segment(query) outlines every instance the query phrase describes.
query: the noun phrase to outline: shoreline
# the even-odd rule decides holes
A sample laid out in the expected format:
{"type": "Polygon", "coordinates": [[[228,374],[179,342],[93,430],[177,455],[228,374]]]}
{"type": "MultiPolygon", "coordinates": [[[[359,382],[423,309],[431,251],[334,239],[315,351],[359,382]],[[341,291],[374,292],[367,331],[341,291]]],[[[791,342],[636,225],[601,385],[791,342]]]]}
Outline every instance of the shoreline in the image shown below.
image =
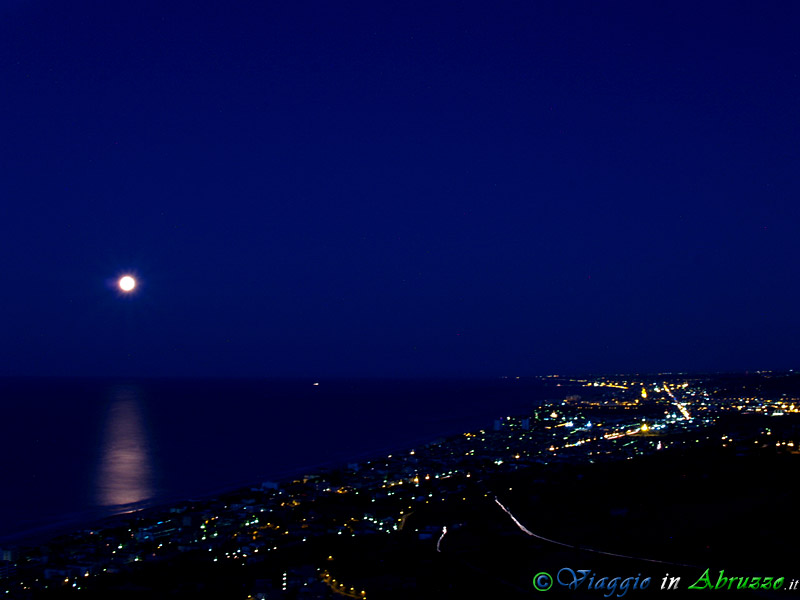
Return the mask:
{"type": "MultiPolygon", "coordinates": [[[[130,505],[119,506],[78,505],[72,510],[48,515],[34,514],[32,518],[16,519],[14,512],[8,512],[9,531],[0,533],[0,547],[34,545],[70,532],[105,524],[106,520],[120,518],[152,510],[162,510],[181,502],[207,500],[269,481],[280,482],[324,469],[343,468],[350,462],[360,463],[429,443],[434,440],[484,428],[491,429],[493,420],[504,414],[515,414],[550,398],[555,390],[538,382],[526,382],[525,393],[506,394],[506,383],[480,378],[468,381],[432,378],[434,395],[443,389],[451,405],[449,410],[430,415],[421,414],[421,431],[409,422],[388,425],[399,435],[379,436],[372,436],[373,447],[348,449],[332,444],[306,456],[312,460],[306,463],[259,472],[252,468],[234,478],[201,488],[191,488],[199,479],[188,479],[175,494],[158,487],[152,497],[130,505]],[[501,387],[499,403],[492,398],[501,387]],[[466,403],[460,401],[463,392],[466,403]]],[[[92,399],[105,397],[107,390],[104,384],[97,389],[78,387],[61,395],[66,399],[88,397],[92,399]]],[[[373,389],[356,387],[354,410],[366,402],[373,389]]],[[[421,388],[428,394],[427,386],[418,388],[419,380],[410,380],[411,387],[399,391],[417,392],[421,388]]],[[[351,395],[349,389],[338,389],[333,397],[334,401],[351,395]]],[[[153,392],[144,386],[142,396],[146,401],[153,392]]],[[[22,387],[10,396],[29,393],[27,387],[22,387]]],[[[339,384],[350,386],[351,382],[344,378],[339,384]]],[[[390,392],[395,398],[398,391],[393,386],[390,392]]],[[[281,454],[275,454],[275,462],[279,462],[281,454]]],[[[173,391],[157,389],[158,394],[173,391]]],[[[260,467],[257,461],[251,467],[260,467]]],[[[330,429],[332,424],[322,425],[330,429]]]]}
{"type": "Polygon", "coordinates": [[[91,516],[87,513],[96,513],[103,512],[103,508],[92,508],[80,513],[71,513],[62,519],[5,535],[0,535],[0,547],[20,549],[33,547],[49,543],[61,536],[73,534],[86,529],[101,529],[114,527],[113,521],[120,521],[127,518],[145,518],[150,514],[157,514],[182,503],[212,501],[222,496],[250,491],[253,486],[260,485],[265,481],[274,481],[281,484],[296,478],[322,470],[343,467],[352,462],[360,463],[430,443],[440,438],[448,438],[465,433],[459,429],[440,433],[433,437],[427,435],[409,439],[401,443],[363,452],[343,458],[334,458],[326,461],[294,468],[288,468],[276,473],[248,479],[237,483],[225,484],[212,490],[200,492],[196,494],[168,497],[156,500],[148,499],[135,503],[140,507],[127,509],[120,506],[118,511],[110,514],[91,516]]]}

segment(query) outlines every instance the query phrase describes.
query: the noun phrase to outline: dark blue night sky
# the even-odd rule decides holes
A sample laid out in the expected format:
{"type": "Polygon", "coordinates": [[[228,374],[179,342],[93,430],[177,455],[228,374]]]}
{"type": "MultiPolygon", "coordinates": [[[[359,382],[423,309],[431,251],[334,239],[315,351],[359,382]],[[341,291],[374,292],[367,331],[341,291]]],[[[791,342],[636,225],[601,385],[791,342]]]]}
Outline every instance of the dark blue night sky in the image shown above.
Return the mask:
{"type": "Polygon", "coordinates": [[[460,2],[115,2],[0,1],[0,257],[0,375],[251,376],[483,376],[558,373],[795,368],[800,350],[800,240],[800,4],[793,2],[460,2]],[[123,297],[113,286],[128,271],[140,279],[136,293],[123,297]]]}

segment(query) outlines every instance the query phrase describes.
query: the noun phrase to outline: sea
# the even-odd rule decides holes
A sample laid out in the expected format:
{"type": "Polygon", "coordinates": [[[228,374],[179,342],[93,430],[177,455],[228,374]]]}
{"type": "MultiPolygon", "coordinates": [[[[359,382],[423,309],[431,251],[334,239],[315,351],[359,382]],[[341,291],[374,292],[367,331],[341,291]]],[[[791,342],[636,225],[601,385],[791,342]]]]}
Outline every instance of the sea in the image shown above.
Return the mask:
{"type": "Polygon", "coordinates": [[[545,398],[564,398],[560,391],[538,379],[497,378],[484,380],[298,379],[155,379],[3,378],[0,387],[0,548],[71,527],[77,528],[109,516],[186,499],[201,498],[248,485],[295,476],[414,448],[440,437],[492,427],[494,420],[506,415],[526,413],[545,398]]]}

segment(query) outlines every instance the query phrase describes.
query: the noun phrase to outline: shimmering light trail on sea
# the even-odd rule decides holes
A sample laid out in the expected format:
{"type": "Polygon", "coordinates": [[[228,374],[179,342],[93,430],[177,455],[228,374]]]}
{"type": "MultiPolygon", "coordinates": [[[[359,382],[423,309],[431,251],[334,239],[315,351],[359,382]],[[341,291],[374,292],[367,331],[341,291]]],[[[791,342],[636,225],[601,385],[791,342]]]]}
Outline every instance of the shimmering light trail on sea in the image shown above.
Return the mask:
{"type": "Polygon", "coordinates": [[[98,481],[97,500],[100,505],[105,506],[129,505],[148,499],[153,495],[152,482],[152,468],[147,450],[148,446],[137,390],[132,386],[120,386],[111,393],[113,397],[109,408],[98,481]]]}

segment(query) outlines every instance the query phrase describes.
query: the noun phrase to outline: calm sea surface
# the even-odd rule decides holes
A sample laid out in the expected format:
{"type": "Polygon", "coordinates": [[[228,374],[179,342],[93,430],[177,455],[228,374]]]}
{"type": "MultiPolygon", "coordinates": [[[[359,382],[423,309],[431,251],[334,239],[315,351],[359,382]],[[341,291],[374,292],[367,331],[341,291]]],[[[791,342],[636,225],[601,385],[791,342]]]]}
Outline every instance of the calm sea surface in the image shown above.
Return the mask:
{"type": "Polygon", "coordinates": [[[423,443],[439,436],[490,426],[494,418],[526,411],[542,398],[561,397],[555,388],[546,389],[535,381],[500,380],[486,381],[322,380],[315,386],[311,380],[191,380],[0,379],[0,543],[58,525],[74,524],[144,506],[204,495],[249,483],[300,473],[328,463],[341,463],[423,443]]]}

